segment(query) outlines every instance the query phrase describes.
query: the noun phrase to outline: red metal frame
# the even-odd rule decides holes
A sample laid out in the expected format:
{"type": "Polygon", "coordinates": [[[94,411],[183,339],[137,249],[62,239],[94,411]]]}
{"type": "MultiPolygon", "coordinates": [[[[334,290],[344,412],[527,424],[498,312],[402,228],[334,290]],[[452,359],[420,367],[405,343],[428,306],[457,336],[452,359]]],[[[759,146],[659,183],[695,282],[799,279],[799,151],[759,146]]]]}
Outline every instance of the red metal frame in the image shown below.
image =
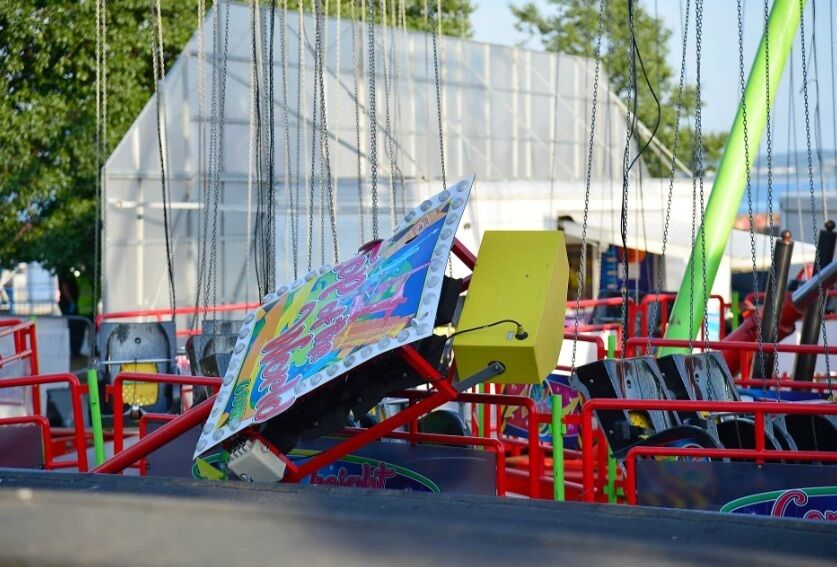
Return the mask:
{"type": "MultiPolygon", "coordinates": [[[[720,413],[750,414],[754,416],[756,434],[754,458],[759,462],[763,462],[762,453],[780,454],[776,451],[766,451],[764,426],[765,415],[782,414],[807,415],[837,415],[837,404],[801,404],[789,402],[746,402],[675,400],[637,400],[596,398],[588,401],[582,406],[581,421],[581,432],[583,467],[583,499],[588,502],[593,502],[596,496],[596,490],[594,486],[593,441],[593,412],[597,410],[691,411],[704,411],[720,413]]],[[[734,449],[715,449],[721,457],[736,458],[734,449]]],[[[788,453],[794,455],[807,453],[794,451],[788,453]]]]}
{"type": "MultiPolygon", "coordinates": [[[[241,311],[245,311],[258,308],[262,305],[258,302],[247,302],[222,305],[216,305],[205,307],[178,307],[174,309],[151,309],[114,312],[97,315],[95,320],[96,328],[100,327],[101,323],[106,320],[123,319],[140,319],[151,318],[159,322],[171,319],[172,313],[176,316],[181,315],[194,315],[200,313],[217,313],[241,311]]],[[[200,329],[183,329],[176,332],[177,336],[188,336],[201,333],[200,329]]]]}
{"type": "MultiPolygon", "coordinates": [[[[82,472],[88,471],[87,446],[84,425],[84,415],[81,405],[81,395],[87,393],[87,386],[81,384],[75,375],[69,373],[9,378],[0,379],[0,389],[20,387],[33,386],[33,391],[38,385],[68,382],[70,390],[74,425],[75,446],[77,453],[77,460],[65,462],[58,464],[54,464],[54,468],[65,468],[76,467],[82,472]]],[[[39,405],[38,408],[32,417],[40,417],[39,405]]]]}
{"type": "MultiPolygon", "coordinates": [[[[24,376],[34,376],[39,374],[38,351],[35,323],[31,321],[22,322],[18,319],[0,321],[0,339],[12,335],[15,354],[5,357],[0,356],[0,368],[11,362],[29,360],[29,372],[24,376]]],[[[32,395],[33,415],[41,415],[40,388],[35,384],[32,389],[32,395]]]]}
{"type": "Polygon", "coordinates": [[[114,453],[122,452],[124,445],[124,423],[122,386],[125,381],[200,386],[207,386],[216,390],[220,388],[222,382],[221,378],[167,374],[149,374],[133,372],[122,372],[115,377],[111,385],[106,386],[106,393],[113,399],[113,437],[114,453]]]}

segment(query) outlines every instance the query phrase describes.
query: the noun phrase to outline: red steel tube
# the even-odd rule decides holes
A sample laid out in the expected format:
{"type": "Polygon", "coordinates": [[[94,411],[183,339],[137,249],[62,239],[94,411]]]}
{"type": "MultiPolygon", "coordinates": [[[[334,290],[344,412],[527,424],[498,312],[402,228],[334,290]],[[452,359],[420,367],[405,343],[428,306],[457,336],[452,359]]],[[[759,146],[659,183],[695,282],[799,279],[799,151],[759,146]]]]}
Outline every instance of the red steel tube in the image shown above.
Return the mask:
{"type": "Polygon", "coordinates": [[[87,472],[88,468],[87,453],[87,447],[84,426],[84,418],[80,400],[81,394],[87,391],[86,387],[82,386],[75,375],[67,373],[11,378],[0,379],[0,388],[9,388],[29,386],[44,384],[68,382],[70,390],[74,424],[75,443],[77,452],[77,465],[80,472],[87,472]]]}
{"type": "Polygon", "coordinates": [[[121,372],[114,379],[112,385],[108,386],[107,390],[113,397],[113,404],[114,454],[122,451],[124,444],[124,425],[122,385],[124,381],[131,381],[155,383],[206,386],[219,388],[222,382],[221,378],[196,376],[189,376],[170,374],[149,374],[133,372],[121,372]]]}
{"type": "MultiPolygon", "coordinates": [[[[241,303],[210,306],[205,309],[202,307],[179,307],[174,310],[174,315],[189,315],[204,312],[213,312],[218,313],[222,312],[241,311],[258,308],[261,304],[257,302],[249,302],[247,303],[241,303]]],[[[169,317],[172,313],[172,309],[149,309],[145,310],[137,310],[107,313],[96,316],[96,326],[98,327],[104,320],[134,318],[145,317],[155,317],[159,320],[164,316],[169,317]]]]}
{"type": "Polygon", "coordinates": [[[95,468],[91,472],[96,473],[115,474],[120,472],[146,457],[151,453],[196,426],[206,421],[210,415],[217,393],[180,415],[131,446],[115,454],[110,458],[95,468]]]}

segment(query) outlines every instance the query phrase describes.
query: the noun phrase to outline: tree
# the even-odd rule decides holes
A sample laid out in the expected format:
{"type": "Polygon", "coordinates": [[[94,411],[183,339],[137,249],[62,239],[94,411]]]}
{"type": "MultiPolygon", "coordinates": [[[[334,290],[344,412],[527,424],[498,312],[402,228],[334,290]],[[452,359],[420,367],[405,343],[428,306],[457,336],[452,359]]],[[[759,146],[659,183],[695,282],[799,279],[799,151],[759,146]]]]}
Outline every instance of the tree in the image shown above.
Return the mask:
{"type": "MultiPolygon", "coordinates": [[[[539,37],[546,50],[591,58],[595,56],[599,24],[599,3],[588,0],[548,0],[556,10],[550,15],[544,14],[532,1],[511,8],[516,18],[517,29],[539,37]]],[[[667,63],[668,47],[671,31],[666,28],[663,21],[648,14],[638,2],[633,6],[633,22],[634,34],[648,79],[660,103],[659,122],[656,138],[670,149],[674,148],[675,124],[679,94],[679,68],[675,73],[667,63]]],[[[606,2],[602,43],[602,60],[612,91],[626,103],[630,101],[632,92],[631,53],[628,20],[628,1],[606,2]]],[[[696,89],[694,85],[684,85],[683,102],[676,152],[678,158],[692,169],[696,170],[694,128],[690,125],[694,119],[697,106],[696,89]]],[[[658,109],[637,62],[638,119],[651,130],[658,121],[658,109]]],[[[721,156],[727,133],[714,133],[703,131],[704,169],[714,168],[721,156]]],[[[671,163],[647,151],[643,156],[650,172],[657,176],[669,176],[671,163]]],[[[638,142],[643,145],[648,139],[637,133],[638,142]]],[[[692,14],[690,34],[694,34],[694,14],[692,14]]]]}
{"type": "MultiPolygon", "coordinates": [[[[10,267],[19,263],[37,261],[63,278],[77,271],[92,279],[95,261],[96,131],[95,87],[96,35],[95,1],[91,0],[3,0],[0,4],[0,92],[6,93],[0,105],[0,242],[0,267],[10,267]]],[[[149,0],[110,0],[107,4],[108,114],[107,133],[108,145],[101,159],[107,158],[154,91],[151,52],[151,13],[149,0]]],[[[197,1],[163,0],[162,5],[165,62],[169,67],[197,28],[197,1]]],[[[443,0],[442,32],[468,37],[471,32],[469,16],[473,9],[471,0],[443,0]]],[[[408,28],[427,29],[423,0],[403,0],[408,28]]],[[[350,17],[352,0],[342,0],[342,17],[350,17]]],[[[354,0],[358,17],[367,0],[354,0]]],[[[336,2],[330,1],[330,13],[336,13],[336,2]]],[[[289,9],[297,7],[297,0],[288,0],[289,9]]],[[[305,9],[311,9],[311,0],[305,0],[305,9]]],[[[271,5],[267,0],[261,0],[262,8],[271,5]]],[[[437,1],[430,0],[431,11],[437,1]]]]}

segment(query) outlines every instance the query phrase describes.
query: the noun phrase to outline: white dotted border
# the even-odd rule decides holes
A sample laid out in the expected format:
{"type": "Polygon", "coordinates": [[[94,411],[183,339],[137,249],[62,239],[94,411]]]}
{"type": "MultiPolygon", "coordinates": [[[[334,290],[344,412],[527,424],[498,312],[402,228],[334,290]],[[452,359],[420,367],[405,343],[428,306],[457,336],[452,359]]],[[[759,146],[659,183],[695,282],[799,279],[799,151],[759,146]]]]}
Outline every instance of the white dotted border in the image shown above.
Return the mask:
{"type": "MultiPolygon", "coordinates": [[[[426,282],[419,303],[420,314],[412,320],[410,326],[398,333],[395,337],[385,336],[375,343],[347,356],[340,365],[339,372],[344,373],[382,353],[429,336],[433,329],[433,316],[438,306],[440,287],[455,233],[464,211],[474,180],[473,176],[459,182],[425,201],[405,215],[403,222],[396,228],[393,234],[399,234],[429,211],[451,202],[446,221],[433,252],[426,282]]],[[[246,314],[223,381],[209,418],[203,428],[193,458],[197,457],[222,441],[253,423],[253,419],[231,421],[216,430],[214,424],[231,396],[234,383],[244,361],[244,350],[251,340],[254,331],[255,311],[246,314]]],[[[298,398],[337,376],[338,367],[334,365],[299,382],[292,392],[298,398]]],[[[284,285],[264,297],[263,303],[267,304],[277,300],[281,295],[299,289],[303,284],[332,270],[335,266],[330,264],[312,271],[289,285],[284,285]]]]}

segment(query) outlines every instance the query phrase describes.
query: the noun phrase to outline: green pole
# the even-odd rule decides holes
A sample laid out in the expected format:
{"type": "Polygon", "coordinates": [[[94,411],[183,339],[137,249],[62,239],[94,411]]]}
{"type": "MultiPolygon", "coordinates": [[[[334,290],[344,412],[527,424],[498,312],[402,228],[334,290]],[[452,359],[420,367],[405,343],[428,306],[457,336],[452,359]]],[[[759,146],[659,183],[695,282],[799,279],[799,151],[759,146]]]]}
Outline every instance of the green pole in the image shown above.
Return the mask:
{"type": "MultiPolygon", "coordinates": [[[[695,338],[705,314],[703,278],[701,272],[704,262],[704,252],[701,245],[702,235],[705,240],[706,285],[711,290],[746,187],[745,141],[743,107],[739,107],[723,154],[706,208],[703,223],[698,232],[688,265],[673,307],[669,324],[666,329],[665,338],[685,340],[695,338]],[[692,291],[690,281],[694,272],[694,285],[692,291]]],[[[775,0],[770,13],[767,34],[769,45],[769,98],[771,103],[775,101],[777,89],[800,22],[801,8],[808,0],[775,0]]],[[[766,94],[766,44],[763,36],[746,85],[744,95],[747,119],[747,138],[751,166],[755,161],[766,125],[768,110],[766,94]]],[[[661,348],[658,356],[685,351],[681,348],[661,348]]]]}
{"type": "Polygon", "coordinates": [[[616,338],[615,334],[612,333],[607,335],[607,358],[611,359],[615,358],[616,338]]]}
{"type": "Polygon", "coordinates": [[[740,322],[740,294],[737,292],[733,292],[731,295],[731,303],[732,325],[731,327],[733,331],[739,326],[740,322]]]}
{"type": "Polygon", "coordinates": [[[563,403],[561,394],[553,394],[551,397],[551,430],[553,450],[553,483],[554,487],[553,494],[555,501],[565,501],[564,458],[564,454],[563,403]]]}
{"type": "Polygon", "coordinates": [[[96,462],[97,465],[104,463],[105,457],[101,411],[99,396],[97,371],[90,368],[87,372],[88,397],[91,413],[91,420],[96,462]]]}

